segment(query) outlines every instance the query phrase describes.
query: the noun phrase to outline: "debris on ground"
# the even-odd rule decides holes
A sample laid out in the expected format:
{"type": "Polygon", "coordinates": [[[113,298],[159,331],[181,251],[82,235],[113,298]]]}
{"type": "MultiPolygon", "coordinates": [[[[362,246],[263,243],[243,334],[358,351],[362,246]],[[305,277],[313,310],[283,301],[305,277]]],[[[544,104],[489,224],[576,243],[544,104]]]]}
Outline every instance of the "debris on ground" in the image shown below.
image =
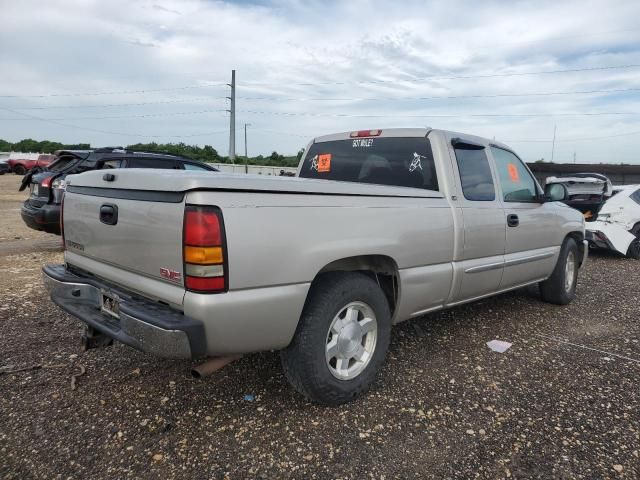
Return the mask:
{"type": "Polygon", "coordinates": [[[507,342],[499,340],[496,340],[498,339],[487,342],[486,344],[491,350],[498,353],[502,353],[506,352],[510,347],[511,349],[512,343],[507,342]]]}

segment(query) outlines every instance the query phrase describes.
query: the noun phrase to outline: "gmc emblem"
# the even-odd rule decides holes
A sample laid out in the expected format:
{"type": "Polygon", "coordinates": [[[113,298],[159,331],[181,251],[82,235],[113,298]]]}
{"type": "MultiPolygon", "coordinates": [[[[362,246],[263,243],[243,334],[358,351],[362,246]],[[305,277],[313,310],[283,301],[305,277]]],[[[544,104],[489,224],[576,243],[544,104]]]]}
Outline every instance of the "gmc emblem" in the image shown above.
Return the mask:
{"type": "Polygon", "coordinates": [[[160,274],[162,277],[174,282],[178,282],[181,281],[181,273],[177,271],[175,271],[165,268],[160,268],[160,274]]]}

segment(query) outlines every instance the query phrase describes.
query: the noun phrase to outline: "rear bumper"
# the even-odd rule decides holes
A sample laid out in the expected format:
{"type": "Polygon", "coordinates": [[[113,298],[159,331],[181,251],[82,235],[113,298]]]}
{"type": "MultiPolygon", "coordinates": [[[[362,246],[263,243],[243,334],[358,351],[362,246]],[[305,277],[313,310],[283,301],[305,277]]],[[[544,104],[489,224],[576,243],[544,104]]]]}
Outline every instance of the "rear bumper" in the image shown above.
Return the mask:
{"type": "Polygon", "coordinates": [[[30,205],[28,200],[23,203],[21,210],[21,216],[26,225],[33,229],[44,231],[48,233],[60,234],[60,227],[59,223],[60,217],[60,205],[54,204],[46,204],[38,208],[36,208],[30,205]]]}
{"type": "Polygon", "coordinates": [[[120,288],[116,289],[108,283],[67,270],[64,265],[46,265],[43,269],[43,280],[53,302],[64,310],[97,330],[114,339],[139,350],[167,358],[195,358],[205,355],[207,350],[203,324],[199,321],[186,317],[183,313],[161,304],[143,298],[120,288]],[[119,299],[119,319],[101,311],[103,292],[119,299]]]}

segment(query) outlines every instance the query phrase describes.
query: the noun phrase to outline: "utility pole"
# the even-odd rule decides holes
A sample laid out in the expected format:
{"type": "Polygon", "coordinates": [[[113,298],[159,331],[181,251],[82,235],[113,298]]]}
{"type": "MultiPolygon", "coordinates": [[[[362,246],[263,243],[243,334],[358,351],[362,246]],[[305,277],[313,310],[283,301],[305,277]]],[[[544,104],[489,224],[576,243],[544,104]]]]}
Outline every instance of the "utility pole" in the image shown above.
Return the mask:
{"type": "Polygon", "coordinates": [[[576,164],[576,153],[574,150],[573,157],[573,163],[576,164]]]}
{"type": "Polygon", "coordinates": [[[251,126],[252,125],[248,123],[244,123],[244,134],[245,154],[245,173],[248,173],[248,162],[247,143],[247,126],[251,126]]]}
{"type": "Polygon", "coordinates": [[[235,111],[236,103],[235,105],[236,95],[235,74],[235,70],[232,70],[232,75],[231,84],[227,84],[231,87],[231,96],[227,97],[230,101],[230,109],[226,111],[230,112],[230,122],[229,157],[231,163],[234,163],[235,157],[235,111]]]}
{"type": "Polygon", "coordinates": [[[557,124],[555,124],[554,127],[554,131],[552,143],[551,162],[552,164],[554,161],[555,142],[556,140],[556,132],[557,124]]]}

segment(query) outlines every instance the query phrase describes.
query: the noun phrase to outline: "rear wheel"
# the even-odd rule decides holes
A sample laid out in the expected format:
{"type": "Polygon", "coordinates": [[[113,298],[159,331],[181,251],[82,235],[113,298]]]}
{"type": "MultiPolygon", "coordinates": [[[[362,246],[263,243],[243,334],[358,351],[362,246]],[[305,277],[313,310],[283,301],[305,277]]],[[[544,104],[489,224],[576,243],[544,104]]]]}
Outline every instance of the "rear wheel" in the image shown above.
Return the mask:
{"type": "Polygon", "coordinates": [[[640,223],[637,223],[630,232],[637,237],[631,243],[628,248],[626,256],[633,259],[640,259],[640,223]]]}
{"type": "Polygon", "coordinates": [[[280,353],[285,375],[294,388],[310,400],[325,405],[337,405],[350,401],[363,393],[372,385],[385,358],[388,347],[391,327],[389,306],[386,297],[376,282],[366,274],[338,272],[324,275],[313,286],[303,312],[296,332],[290,345],[280,353]]]}
{"type": "Polygon", "coordinates": [[[573,299],[575,295],[579,265],[579,251],[576,242],[573,238],[567,237],[563,243],[557,263],[551,276],[546,280],[539,283],[541,298],[546,302],[561,305],[569,304],[573,299]]]}
{"type": "Polygon", "coordinates": [[[22,165],[16,165],[13,170],[13,172],[17,175],[25,175],[26,173],[26,168],[22,165]]]}

